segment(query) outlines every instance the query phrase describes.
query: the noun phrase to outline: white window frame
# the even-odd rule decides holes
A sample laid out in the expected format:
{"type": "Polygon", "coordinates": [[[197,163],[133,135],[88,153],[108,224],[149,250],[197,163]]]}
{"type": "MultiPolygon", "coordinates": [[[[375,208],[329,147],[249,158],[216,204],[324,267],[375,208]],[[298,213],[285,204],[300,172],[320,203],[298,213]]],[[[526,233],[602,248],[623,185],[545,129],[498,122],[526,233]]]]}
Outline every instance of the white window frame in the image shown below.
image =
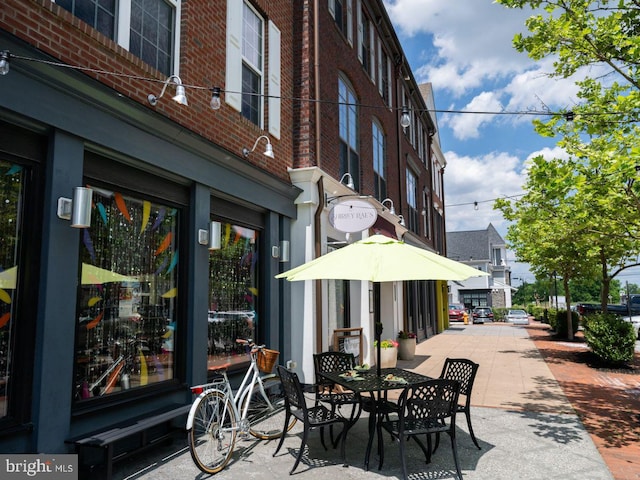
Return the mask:
{"type": "Polygon", "coordinates": [[[241,112],[242,106],[242,73],[243,9],[245,3],[263,22],[263,43],[267,41],[269,45],[268,58],[263,44],[263,62],[261,75],[262,79],[261,92],[261,128],[263,127],[267,113],[264,107],[264,96],[268,94],[269,98],[267,103],[268,111],[268,130],[270,134],[279,139],[281,134],[281,30],[270,20],[268,21],[257,12],[249,2],[234,0],[227,0],[227,20],[225,90],[224,98],[226,103],[236,111],[241,112]],[[269,90],[265,93],[265,81],[269,90]],[[268,38],[264,38],[265,34],[268,38]]]}
{"type": "MultiPolygon", "coordinates": [[[[132,0],[117,0],[115,10],[115,25],[114,40],[120,46],[128,51],[130,47],[131,9],[131,4],[132,0]]],[[[163,1],[173,7],[175,22],[173,26],[173,31],[172,74],[179,75],[180,43],[181,7],[182,0],[158,0],[163,1]]]]}
{"type": "Polygon", "coordinates": [[[385,184],[385,193],[378,200],[382,201],[386,195],[386,188],[387,180],[386,176],[387,168],[387,142],[386,135],[380,122],[375,117],[372,121],[372,157],[374,172],[377,176],[384,180],[385,184]]]}
{"type": "MultiPolygon", "coordinates": [[[[346,6],[347,22],[347,30],[346,34],[348,43],[353,47],[353,0],[344,0],[346,6]]],[[[328,9],[330,14],[334,20],[336,20],[335,11],[335,4],[336,0],[328,0],[328,9]]]]}

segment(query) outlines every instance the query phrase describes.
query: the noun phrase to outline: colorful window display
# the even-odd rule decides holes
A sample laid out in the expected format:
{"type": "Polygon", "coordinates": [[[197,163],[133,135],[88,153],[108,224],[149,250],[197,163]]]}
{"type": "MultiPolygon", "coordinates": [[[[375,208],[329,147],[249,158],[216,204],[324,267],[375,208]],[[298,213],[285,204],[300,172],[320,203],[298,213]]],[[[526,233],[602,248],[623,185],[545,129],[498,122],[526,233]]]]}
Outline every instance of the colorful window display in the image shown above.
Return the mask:
{"type": "Polygon", "coordinates": [[[16,292],[18,273],[18,252],[21,235],[21,207],[23,202],[25,173],[23,167],[0,160],[0,217],[2,221],[0,225],[0,418],[8,416],[9,394],[11,390],[9,383],[12,379],[20,381],[12,375],[12,362],[16,320],[16,292]]]}
{"type": "Polygon", "coordinates": [[[209,367],[222,364],[243,362],[248,360],[244,346],[236,344],[236,339],[251,339],[259,342],[257,327],[258,319],[258,231],[229,223],[222,223],[221,228],[220,248],[212,251],[210,255],[209,282],[208,347],[209,367]]]}
{"type": "Polygon", "coordinates": [[[81,231],[81,267],[79,286],[75,360],[75,400],[82,401],[152,384],[174,378],[174,351],[179,322],[177,316],[179,257],[178,239],[179,209],[93,186],[92,226],[81,231]]]}

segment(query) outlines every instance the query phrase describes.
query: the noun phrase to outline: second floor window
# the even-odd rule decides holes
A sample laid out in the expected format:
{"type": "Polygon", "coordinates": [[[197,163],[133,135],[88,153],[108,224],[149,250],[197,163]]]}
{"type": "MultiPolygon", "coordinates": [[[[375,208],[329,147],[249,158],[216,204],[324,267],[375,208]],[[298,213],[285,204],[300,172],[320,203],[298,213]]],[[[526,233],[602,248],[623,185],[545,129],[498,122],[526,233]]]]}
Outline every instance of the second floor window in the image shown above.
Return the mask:
{"type": "Polygon", "coordinates": [[[348,43],[353,46],[352,11],[352,6],[353,0],[328,0],[328,6],[329,12],[335,21],[338,28],[347,39],[348,43]]]}
{"type": "Polygon", "coordinates": [[[376,199],[381,201],[387,197],[386,178],[386,141],[384,133],[379,125],[375,121],[372,125],[372,141],[374,177],[374,192],[376,199]]]}
{"type": "Polygon", "coordinates": [[[353,179],[356,191],[359,191],[360,164],[359,160],[358,143],[357,118],[357,100],[354,92],[341,77],[338,90],[339,112],[340,157],[340,176],[350,172],[353,179]]]}
{"type": "Polygon", "coordinates": [[[279,139],[281,132],[281,31],[274,22],[261,16],[250,3],[238,0],[227,0],[225,91],[224,100],[231,107],[260,128],[266,129],[274,138],[279,139]]]}
{"type": "Polygon", "coordinates": [[[180,0],[57,0],[56,3],[119,44],[167,76],[171,75],[174,70],[174,61],[178,35],[176,18],[179,7],[180,0]]]}
{"type": "Polygon", "coordinates": [[[242,67],[242,115],[260,127],[262,114],[261,115],[262,96],[261,98],[263,79],[263,20],[245,3],[243,8],[242,67]]]}
{"type": "Polygon", "coordinates": [[[407,214],[407,219],[405,217],[406,227],[413,232],[418,233],[419,226],[418,221],[417,198],[417,177],[410,169],[406,169],[406,185],[407,205],[408,209],[407,214]]]}

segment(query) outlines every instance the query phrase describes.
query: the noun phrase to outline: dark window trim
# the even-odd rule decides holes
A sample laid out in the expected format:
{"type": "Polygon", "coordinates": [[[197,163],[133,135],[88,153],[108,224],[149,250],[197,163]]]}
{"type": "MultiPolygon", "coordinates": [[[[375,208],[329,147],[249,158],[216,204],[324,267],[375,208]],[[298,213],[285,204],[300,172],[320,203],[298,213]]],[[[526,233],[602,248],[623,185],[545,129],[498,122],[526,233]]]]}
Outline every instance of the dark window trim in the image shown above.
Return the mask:
{"type": "Polygon", "coordinates": [[[21,226],[18,261],[21,271],[19,278],[16,314],[22,321],[17,322],[11,340],[13,353],[12,360],[12,372],[20,371],[20,381],[10,382],[8,396],[8,415],[0,420],[0,433],[4,434],[18,430],[32,428],[28,422],[31,418],[32,388],[35,363],[35,337],[38,309],[38,303],[32,300],[38,298],[42,222],[43,218],[44,164],[47,158],[48,139],[44,136],[11,124],[0,121],[0,159],[28,167],[28,173],[25,178],[22,216],[20,222],[21,226]]]}
{"type": "MultiPolygon", "coordinates": [[[[103,156],[91,151],[85,151],[84,174],[84,182],[100,187],[118,189],[121,193],[133,196],[144,196],[180,210],[180,219],[177,228],[181,238],[179,250],[181,258],[189,258],[187,250],[188,246],[189,205],[190,193],[187,187],[111,158],[103,156]]],[[[186,335],[177,335],[176,351],[180,352],[174,359],[174,378],[155,384],[112,394],[105,397],[96,397],[80,401],[72,400],[71,415],[75,417],[93,413],[101,409],[127,405],[165,393],[171,393],[183,388],[183,384],[186,373],[186,335]]],[[[188,287],[188,273],[184,270],[178,279],[178,288],[184,292],[188,287]]],[[[187,319],[187,301],[178,300],[177,313],[181,318],[187,319]]]]}

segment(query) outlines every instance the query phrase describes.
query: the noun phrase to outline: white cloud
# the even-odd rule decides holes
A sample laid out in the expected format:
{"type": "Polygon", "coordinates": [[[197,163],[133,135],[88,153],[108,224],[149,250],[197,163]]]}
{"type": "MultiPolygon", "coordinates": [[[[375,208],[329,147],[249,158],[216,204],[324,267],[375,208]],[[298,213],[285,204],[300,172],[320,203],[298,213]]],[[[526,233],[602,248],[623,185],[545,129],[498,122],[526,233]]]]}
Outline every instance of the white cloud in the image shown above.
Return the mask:
{"type": "Polygon", "coordinates": [[[456,95],[461,95],[467,90],[478,87],[483,81],[505,78],[526,68],[531,63],[527,56],[514,50],[512,46],[513,36],[517,33],[527,31],[524,22],[531,12],[527,10],[508,9],[489,0],[384,0],[387,10],[401,39],[424,35],[431,35],[431,41],[424,49],[436,51],[419,56],[425,59],[425,65],[414,68],[418,82],[431,81],[437,89],[448,89],[456,95]]]}
{"type": "MultiPolygon", "coordinates": [[[[491,114],[446,114],[442,116],[441,125],[446,126],[452,129],[454,137],[461,140],[472,138],[478,138],[480,135],[480,127],[484,124],[489,123],[497,115],[491,114]]],[[[498,112],[502,110],[501,104],[496,92],[483,92],[475,97],[461,110],[475,112],[498,112]]]]}
{"type": "Polygon", "coordinates": [[[485,229],[491,222],[501,234],[505,234],[508,223],[503,218],[501,212],[493,210],[493,200],[505,196],[521,195],[524,178],[522,159],[504,152],[494,152],[478,156],[460,156],[450,151],[445,153],[447,165],[444,177],[447,231],[459,231],[485,229]],[[478,202],[478,210],[474,209],[474,202],[478,202]]]}

